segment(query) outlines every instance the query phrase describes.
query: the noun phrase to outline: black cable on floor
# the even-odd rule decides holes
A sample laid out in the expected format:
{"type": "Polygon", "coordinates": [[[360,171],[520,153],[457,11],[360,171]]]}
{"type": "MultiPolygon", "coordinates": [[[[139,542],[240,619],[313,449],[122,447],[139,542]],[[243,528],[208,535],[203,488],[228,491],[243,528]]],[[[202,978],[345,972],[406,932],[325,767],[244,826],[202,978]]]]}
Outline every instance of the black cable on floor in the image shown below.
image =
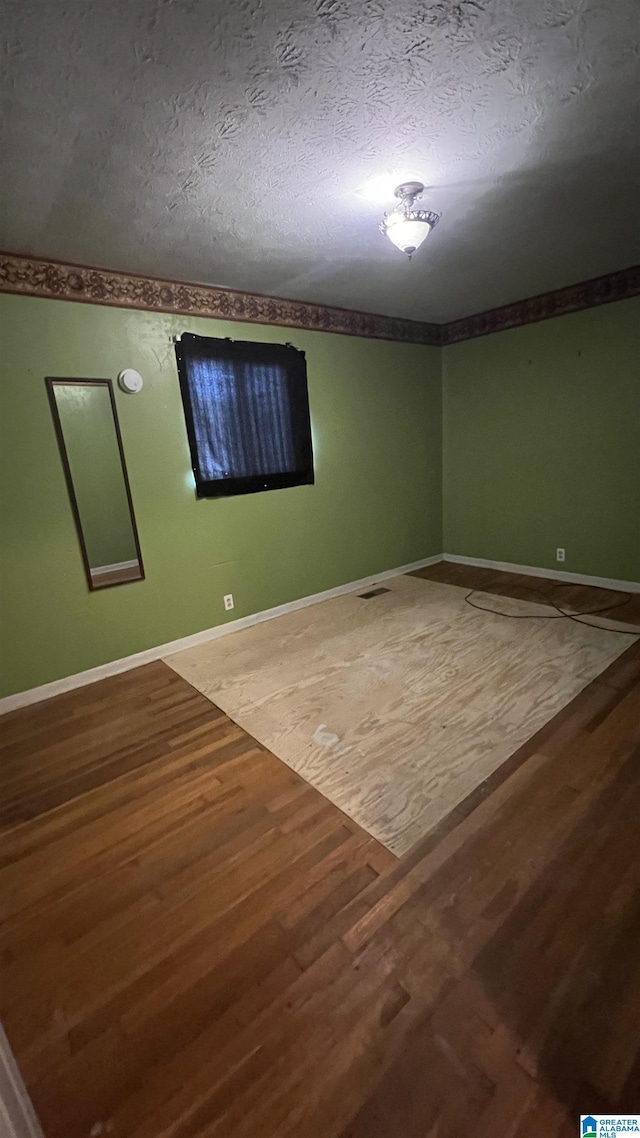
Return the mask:
{"type": "MultiPolygon", "coordinates": [[[[595,615],[604,615],[626,605],[631,599],[631,595],[627,593],[623,594],[623,599],[614,604],[576,614],[565,611],[559,606],[541,589],[531,586],[520,585],[519,588],[537,594],[538,599],[536,603],[540,603],[538,598],[543,597],[543,603],[555,609],[555,613],[547,614],[519,614],[503,612],[487,606],[480,605],[470,599],[475,594],[483,591],[476,589],[471,590],[465,597],[466,603],[480,611],[487,612],[510,619],[535,619],[544,620],[567,619],[594,628],[626,635],[639,636],[640,630],[631,630],[606,628],[583,619],[580,617],[595,615]]],[[[576,585],[570,582],[558,582],[558,585],[575,589],[576,585]]]]}

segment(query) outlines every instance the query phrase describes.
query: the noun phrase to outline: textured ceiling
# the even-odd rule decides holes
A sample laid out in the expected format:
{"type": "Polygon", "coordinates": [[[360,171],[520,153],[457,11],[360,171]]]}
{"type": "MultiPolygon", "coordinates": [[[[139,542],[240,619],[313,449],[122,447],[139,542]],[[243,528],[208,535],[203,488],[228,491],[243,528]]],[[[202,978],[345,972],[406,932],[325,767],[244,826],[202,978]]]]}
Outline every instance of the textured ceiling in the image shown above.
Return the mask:
{"type": "Polygon", "coordinates": [[[639,127],[640,0],[34,0],[2,0],[3,91],[0,249],[427,320],[446,320],[621,268],[640,260],[638,131],[639,127]],[[376,228],[387,201],[371,202],[358,194],[373,178],[416,175],[432,187],[420,203],[443,213],[440,224],[410,264],[376,228]]]}

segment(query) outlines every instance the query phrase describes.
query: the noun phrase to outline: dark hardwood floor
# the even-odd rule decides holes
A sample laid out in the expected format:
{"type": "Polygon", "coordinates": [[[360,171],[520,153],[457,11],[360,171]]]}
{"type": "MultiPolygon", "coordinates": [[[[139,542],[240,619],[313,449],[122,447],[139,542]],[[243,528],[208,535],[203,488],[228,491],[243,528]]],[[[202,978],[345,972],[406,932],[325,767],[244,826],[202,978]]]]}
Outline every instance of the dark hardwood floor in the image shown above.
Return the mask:
{"type": "Polygon", "coordinates": [[[586,612],[610,605],[617,605],[615,612],[610,613],[611,619],[640,626],[640,593],[627,594],[613,590],[556,581],[550,578],[538,577],[443,561],[421,569],[413,571],[410,575],[489,593],[498,596],[503,595],[537,603],[545,603],[545,598],[567,611],[586,612]]]}
{"type": "MultiPolygon", "coordinates": [[[[48,1138],[227,1138],[235,1135],[272,1138],[575,1138],[579,1113],[640,1110],[640,645],[634,640],[619,659],[421,844],[399,861],[163,664],[152,664],[0,719],[2,818],[0,837],[0,1014],[48,1138]]],[[[437,577],[463,584],[462,567],[435,566],[437,577]]]]}

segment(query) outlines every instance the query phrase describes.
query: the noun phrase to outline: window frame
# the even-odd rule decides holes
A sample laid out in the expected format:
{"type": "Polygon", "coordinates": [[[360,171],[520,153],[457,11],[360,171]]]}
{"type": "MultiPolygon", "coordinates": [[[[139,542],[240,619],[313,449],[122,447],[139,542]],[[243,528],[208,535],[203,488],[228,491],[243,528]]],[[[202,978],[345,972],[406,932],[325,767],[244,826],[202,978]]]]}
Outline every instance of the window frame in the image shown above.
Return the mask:
{"type": "Polygon", "coordinates": [[[206,337],[185,332],[175,342],[177,368],[197,498],[219,498],[313,484],[315,479],[305,354],[291,344],[277,344],[247,341],[237,341],[227,338],[206,337]],[[211,358],[283,367],[289,390],[297,388],[295,398],[290,399],[292,422],[292,441],[298,460],[296,470],[281,472],[211,480],[201,477],[196,431],[188,376],[187,347],[195,342],[201,347],[204,356],[206,344],[211,345],[211,358]]]}

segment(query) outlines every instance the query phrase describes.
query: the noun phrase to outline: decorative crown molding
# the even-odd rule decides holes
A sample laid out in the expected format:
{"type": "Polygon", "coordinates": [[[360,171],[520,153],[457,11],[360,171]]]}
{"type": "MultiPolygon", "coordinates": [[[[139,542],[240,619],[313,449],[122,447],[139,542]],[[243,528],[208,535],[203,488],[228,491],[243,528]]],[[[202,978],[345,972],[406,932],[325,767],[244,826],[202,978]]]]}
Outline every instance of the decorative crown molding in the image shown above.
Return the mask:
{"type": "Polygon", "coordinates": [[[635,296],[640,294],[640,265],[444,324],[429,323],[259,295],[222,288],[177,282],[9,254],[0,254],[0,292],[144,310],[329,332],[432,346],[443,346],[635,296]]]}
{"type": "Polygon", "coordinates": [[[0,292],[186,315],[338,333],[356,336],[438,346],[441,341],[441,325],[271,297],[222,288],[183,283],[8,254],[0,254],[0,292]]]}
{"type": "Polygon", "coordinates": [[[633,266],[626,269],[536,296],[441,325],[441,344],[447,345],[582,310],[619,300],[630,298],[640,293],[640,266],[633,266]]]}

